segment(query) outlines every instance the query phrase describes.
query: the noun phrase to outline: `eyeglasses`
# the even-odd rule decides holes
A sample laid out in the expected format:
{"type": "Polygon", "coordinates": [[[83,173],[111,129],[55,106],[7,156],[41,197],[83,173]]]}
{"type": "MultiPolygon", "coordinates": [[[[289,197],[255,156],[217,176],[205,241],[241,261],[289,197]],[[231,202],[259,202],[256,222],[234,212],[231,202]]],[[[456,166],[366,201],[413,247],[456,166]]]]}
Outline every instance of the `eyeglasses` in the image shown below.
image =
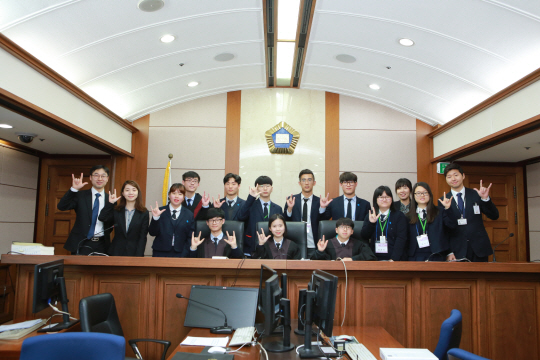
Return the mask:
{"type": "Polygon", "coordinates": [[[265,185],[259,185],[257,186],[263,189],[268,189],[272,187],[272,185],[267,184],[265,185]]]}
{"type": "Polygon", "coordinates": [[[209,219],[208,222],[212,224],[216,224],[220,223],[223,219],[222,218],[219,218],[215,219],[209,219]]]}
{"type": "Polygon", "coordinates": [[[413,194],[417,195],[415,196],[424,197],[429,195],[429,193],[427,192],[417,192],[413,194]]]}
{"type": "Polygon", "coordinates": [[[100,174],[92,174],[92,177],[95,179],[106,179],[110,176],[109,175],[103,174],[104,175],[100,174]]]}
{"type": "Polygon", "coordinates": [[[303,183],[310,183],[314,181],[312,178],[307,178],[309,179],[301,179],[300,181],[303,183]]]}
{"type": "Polygon", "coordinates": [[[392,200],[392,197],[386,196],[380,196],[376,199],[384,201],[391,200],[392,200]]]}
{"type": "Polygon", "coordinates": [[[200,181],[196,178],[186,178],[184,181],[184,183],[191,183],[195,184],[199,182],[200,181]]]}
{"type": "Polygon", "coordinates": [[[342,225],[337,228],[344,231],[347,230],[352,230],[352,227],[344,225],[342,225]]]}
{"type": "Polygon", "coordinates": [[[353,181],[343,181],[341,184],[348,186],[352,186],[357,182],[353,181]]]}

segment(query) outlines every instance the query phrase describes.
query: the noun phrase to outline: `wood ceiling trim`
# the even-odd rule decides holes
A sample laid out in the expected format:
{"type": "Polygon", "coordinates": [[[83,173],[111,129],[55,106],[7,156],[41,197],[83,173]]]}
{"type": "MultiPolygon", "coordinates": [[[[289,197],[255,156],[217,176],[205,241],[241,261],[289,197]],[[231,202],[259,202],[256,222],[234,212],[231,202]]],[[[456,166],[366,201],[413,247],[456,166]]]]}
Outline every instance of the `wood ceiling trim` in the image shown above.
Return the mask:
{"type": "Polygon", "coordinates": [[[305,64],[305,60],[309,42],[310,35],[312,27],[314,14],[316,5],[316,0],[311,0],[311,7],[310,14],[308,22],[308,26],[303,50],[302,57],[300,64],[300,71],[298,83],[294,86],[295,73],[297,69],[299,45],[300,35],[301,33],[302,21],[306,0],[301,0],[300,7],[295,45],[295,53],[293,59],[293,70],[292,68],[290,87],[295,88],[300,88],[303,72],[305,64]]]}
{"type": "Polygon", "coordinates": [[[123,119],[114,113],[109,109],[90,96],[74,84],[62,76],[42,62],[12,41],[4,35],[0,33],[0,47],[44,76],[69,92],[116,123],[133,133],[139,130],[128,121],[123,119]]]}
{"type": "Polygon", "coordinates": [[[264,33],[266,74],[266,84],[268,88],[276,87],[277,78],[276,75],[276,64],[277,42],[277,12],[278,0],[263,0],[263,19],[264,33]],[[273,33],[268,33],[268,20],[267,7],[269,2],[273,2],[273,33]],[[269,47],[273,48],[272,49],[272,65],[269,64],[269,47]],[[270,75],[271,71],[273,74],[273,84],[270,83],[270,75]],[[273,44],[268,43],[271,36],[273,44]]]}

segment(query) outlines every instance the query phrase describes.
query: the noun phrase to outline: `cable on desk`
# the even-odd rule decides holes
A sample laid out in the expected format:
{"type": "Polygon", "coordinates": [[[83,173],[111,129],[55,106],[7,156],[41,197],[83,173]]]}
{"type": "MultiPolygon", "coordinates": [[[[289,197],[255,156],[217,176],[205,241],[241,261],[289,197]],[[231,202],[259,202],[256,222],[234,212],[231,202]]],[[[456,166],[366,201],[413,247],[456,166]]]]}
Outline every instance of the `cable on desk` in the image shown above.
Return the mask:
{"type": "Polygon", "coordinates": [[[343,326],[345,320],[347,305],[347,294],[348,280],[347,271],[346,267],[345,262],[342,258],[338,258],[337,260],[340,260],[342,263],[344,267],[346,281],[345,290],[344,308],[344,312],[342,321],[341,326],[343,326]]]}
{"type": "Polygon", "coordinates": [[[244,263],[246,258],[244,256],[237,266],[236,272],[235,274],[235,278],[231,287],[235,287],[237,279],[238,279],[239,273],[244,263]]]}

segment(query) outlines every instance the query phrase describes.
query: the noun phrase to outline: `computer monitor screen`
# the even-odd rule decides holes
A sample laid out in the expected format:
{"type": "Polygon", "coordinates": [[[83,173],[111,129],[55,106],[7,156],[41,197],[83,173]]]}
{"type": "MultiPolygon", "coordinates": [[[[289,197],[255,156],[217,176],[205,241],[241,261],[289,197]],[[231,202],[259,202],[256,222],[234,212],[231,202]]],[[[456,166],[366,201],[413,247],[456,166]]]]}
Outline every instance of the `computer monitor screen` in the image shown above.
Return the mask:
{"type": "Polygon", "coordinates": [[[313,290],[316,294],[312,310],[312,315],[313,323],[317,325],[322,332],[328,337],[332,336],[333,324],[335,311],[335,307],[337,291],[338,277],[326,272],[319,270],[314,270],[311,281],[309,285],[309,290],[313,290]]]}
{"type": "MultiPolygon", "coordinates": [[[[226,287],[193,285],[191,291],[189,298],[202,303],[222,310],[227,316],[228,323],[233,329],[254,326],[257,307],[258,293],[258,289],[253,288],[226,287]]],[[[195,302],[189,301],[185,319],[184,326],[189,327],[211,328],[224,325],[224,315],[219,311],[195,302]]]]}
{"type": "Polygon", "coordinates": [[[60,300],[61,294],[60,286],[58,278],[63,278],[64,262],[63,260],[54,261],[35,265],[34,278],[33,301],[32,312],[37,313],[49,307],[49,303],[55,304],[54,303],[60,300]]]}
{"type": "Polygon", "coordinates": [[[265,282],[269,279],[274,275],[277,275],[277,272],[269,267],[263,264],[262,266],[261,264],[260,277],[259,288],[258,305],[258,309],[262,312],[264,312],[262,308],[262,304],[263,288],[265,286],[265,282]]]}

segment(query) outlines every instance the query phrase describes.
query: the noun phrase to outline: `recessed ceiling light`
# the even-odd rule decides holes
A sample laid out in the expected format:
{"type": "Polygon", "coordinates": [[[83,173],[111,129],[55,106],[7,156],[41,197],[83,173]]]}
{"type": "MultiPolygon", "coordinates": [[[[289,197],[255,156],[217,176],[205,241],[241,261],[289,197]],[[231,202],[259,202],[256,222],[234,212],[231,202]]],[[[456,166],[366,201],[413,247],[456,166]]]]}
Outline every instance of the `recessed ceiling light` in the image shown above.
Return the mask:
{"type": "Polygon", "coordinates": [[[235,57],[234,54],[230,53],[223,53],[215,56],[214,59],[217,61],[223,62],[232,60],[235,57]]]}
{"type": "Polygon", "coordinates": [[[410,39],[404,38],[403,38],[399,40],[399,43],[404,46],[408,46],[406,47],[412,46],[414,45],[414,41],[410,39]]]}
{"type": "Polygon", "coordinates": [[[175,40],[175,36],[168,34],[163,36],[162,36],[160,40],[161,40],[161,42],[165,43],[169,43],[175,40]]]}
{"type": "Polygon", "coordinates": [[[189,85],[187,86],[191,87],[195,87],[199,85],[199,83],[195,81],[193,81],[187,84],[189,85]]]}
{"type": "Polygon", "coordinates": [[[4,128],[9,129],[14,127],[8,124],[0,124],[0,128],[4,128]]]}
{"type": "Polygon", "coordinates": [[[376,84],[370,84],[369,87],[374,90],[379,90],[380,88],[380,86],[376,84]]]}
{"type": "Polygon", "coordinates": [[[140,0],[138,4],[138,8],[143,11],[148,12],[153,12],[159,10],[164,6],[164,2],[161,0],[140,0]]]}
{"type": "Polygon", "coordinates": [[[346,54],[340,54],[336,56],[336,60],[337,60],[344,63],[352,63],[356,61],[356,58],[353,56],[346,54]]]}

